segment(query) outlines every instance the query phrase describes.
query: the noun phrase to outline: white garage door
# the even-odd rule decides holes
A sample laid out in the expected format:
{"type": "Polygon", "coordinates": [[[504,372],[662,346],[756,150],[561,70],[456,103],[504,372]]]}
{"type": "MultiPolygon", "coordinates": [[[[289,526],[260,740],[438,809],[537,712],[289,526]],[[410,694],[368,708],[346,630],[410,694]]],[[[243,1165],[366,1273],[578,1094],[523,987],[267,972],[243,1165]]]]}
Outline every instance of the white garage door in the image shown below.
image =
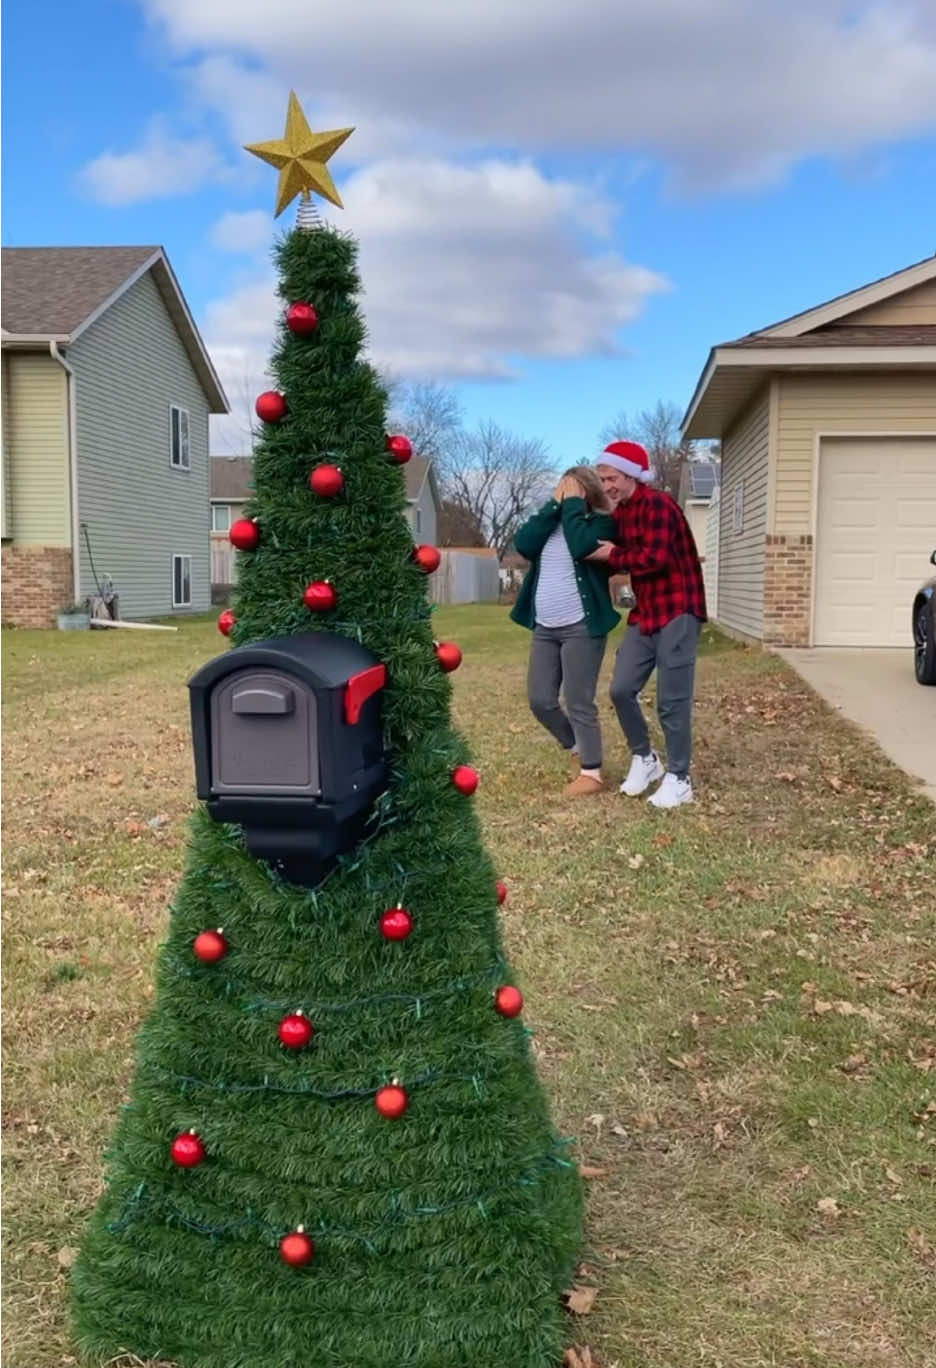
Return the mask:
{"type": "Polygon", "coordinates": [[[815,645],[883,647],[911,646],[910,619],[914,591],[932,572],[928,559],[936,546],[936,438],[822,439],[819,466],[814,637],[815,645]]]}

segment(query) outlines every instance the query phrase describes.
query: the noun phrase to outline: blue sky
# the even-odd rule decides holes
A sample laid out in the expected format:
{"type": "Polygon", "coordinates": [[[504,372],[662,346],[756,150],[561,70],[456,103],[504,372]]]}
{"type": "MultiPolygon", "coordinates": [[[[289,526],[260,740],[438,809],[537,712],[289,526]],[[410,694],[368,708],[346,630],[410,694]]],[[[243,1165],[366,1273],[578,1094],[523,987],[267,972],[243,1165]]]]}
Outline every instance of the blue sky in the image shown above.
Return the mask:
{"type": "Polygon", "coordinates": [[[239,150],[241,143],[281,136],[289,88],[296,87],[313,127],[357,126],[331,165],[347,206],[335,219],[358,235],[374,357],[394,374],[454,385],[469,420],[490,417],[525,436],[544,438],[559,463],[593,456],[598,432],[618,411],[688,400],[709,347],[936,252],[936,6],[929,0],[629,0],[584,0],[577,8],[555,0],[395,0],[348,0],[329,9],[293,0],[88,0],[55,9],[9,0],[4,12],[3,239],[8,245],[163,243],[237,410],[216,434],[217,450],[238,450],[248,397],[260,387],[275,308],[269,264],[276,173],[239,150]]]}

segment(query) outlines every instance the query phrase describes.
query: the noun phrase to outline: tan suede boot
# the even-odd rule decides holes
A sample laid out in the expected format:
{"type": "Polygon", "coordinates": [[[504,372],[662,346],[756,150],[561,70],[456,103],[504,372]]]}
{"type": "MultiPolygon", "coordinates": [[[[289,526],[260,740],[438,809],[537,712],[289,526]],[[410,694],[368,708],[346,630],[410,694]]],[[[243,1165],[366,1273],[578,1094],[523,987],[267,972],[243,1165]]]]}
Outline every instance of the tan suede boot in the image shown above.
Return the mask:
{"type": "Polygon", "coordinates": [[[564,790],[565,796],[572,797],[581,797],[601,793],[605,788],[604,781],[580,774],[577,778],[567,785],[564,790]]]}

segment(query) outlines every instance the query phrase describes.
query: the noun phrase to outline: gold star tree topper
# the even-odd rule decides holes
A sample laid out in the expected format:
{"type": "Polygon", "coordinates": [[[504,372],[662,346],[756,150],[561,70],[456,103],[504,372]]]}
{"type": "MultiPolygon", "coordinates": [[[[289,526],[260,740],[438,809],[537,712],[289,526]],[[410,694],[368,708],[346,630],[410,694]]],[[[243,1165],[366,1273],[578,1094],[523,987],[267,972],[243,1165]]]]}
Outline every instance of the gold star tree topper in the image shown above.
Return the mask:
{"type": "Polygon", "coordinates": [[[279,216],[299,193],[307,200],[309,191],[313,190],[339,207],[344,207],[326,164],[329,159],[355,129],[348,128],[318,133],[312,132],[295,93],[290,92],[284,138],[248,145],[244,149],[279,169],[279,176],[275,216],[279,216]]]}

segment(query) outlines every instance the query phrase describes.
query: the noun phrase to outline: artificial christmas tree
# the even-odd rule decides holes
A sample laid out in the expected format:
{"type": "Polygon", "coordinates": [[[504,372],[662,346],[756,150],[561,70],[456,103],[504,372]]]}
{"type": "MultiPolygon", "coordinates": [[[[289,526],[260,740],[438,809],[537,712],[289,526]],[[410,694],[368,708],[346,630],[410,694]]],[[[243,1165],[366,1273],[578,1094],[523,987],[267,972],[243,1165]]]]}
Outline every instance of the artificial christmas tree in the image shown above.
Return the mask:
{"type": "MultiPolygon", "coordinates": [[[[282,830],[261,831],[265,797],[253,795],[241,826],[226,823],[223,795],[198,811],[159,969],[155,1007],[140,1036],[134,1087],[110,1150],[108,1187],[84,1242],[74,1275],[77,1338],[96,1362],[126,1352],[198,1368],[558,1368],[562,1337],[560,1295],[578,1248],[582,1200],[577,1170],[552,1128],[499,936],[497,906],[506,894],[484,852],[471,802],[479,778],[449,720],[450,672],[461,658],[456,646],[433,641],[426,590],[431,557],[416,558],[406,520],[400,461],[410,444],[385,432],[385,393],[363,359],[354,243],[315,223],[290,232],[277,248],[284,312],[272,368],[278,385],[255,461],[255,493],[247,513],[261,534],[239,557],[237,607],[218,621],[235,648],[193,680],[193,714],[213,726],[212,693],[249,676],[240,724],[263,727],[307,715],[311,748],[319,715],[354,736],[381,709],[374,782],[348,842],[329,846],[300,824],[326,804],[328,780],[323,750],[318,794],[285,804],[299,823],[277,860],[282,830]],[[331,648],[380,662],[309,685],[331,648]],[[253,857],[247,846],[271,852],[271,864],[253,857]],[[344,711],[328,713],[330,688],[344,711]]],[[[311,135],[293,96],[286,139],[274,145],[283,192],[335,188],[320,175],[338,134],[311,135]]],[[[199,782],[221,760],[205,740],[199,782]]],[[[269,766],[296,760],[271,746],[269,766]]]]}

